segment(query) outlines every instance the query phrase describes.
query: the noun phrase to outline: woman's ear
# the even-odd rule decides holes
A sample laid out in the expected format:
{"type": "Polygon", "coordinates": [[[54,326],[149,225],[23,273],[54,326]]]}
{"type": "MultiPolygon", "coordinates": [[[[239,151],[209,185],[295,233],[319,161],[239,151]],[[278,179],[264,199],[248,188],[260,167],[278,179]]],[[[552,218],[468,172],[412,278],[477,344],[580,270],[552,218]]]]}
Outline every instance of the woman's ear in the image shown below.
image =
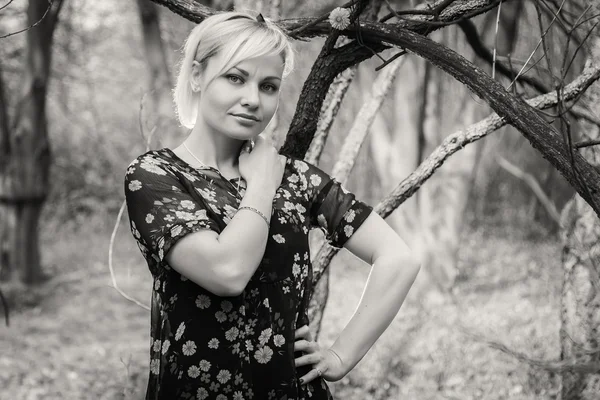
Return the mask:
{"type": "Polygon", "coordinates": [[[190,77],[190,84],[193,92],[197,93],[201,91],[202,85],[202,80],[204,73],[204,69],[203,64],[194,59],[192,66],[190,77]]]}

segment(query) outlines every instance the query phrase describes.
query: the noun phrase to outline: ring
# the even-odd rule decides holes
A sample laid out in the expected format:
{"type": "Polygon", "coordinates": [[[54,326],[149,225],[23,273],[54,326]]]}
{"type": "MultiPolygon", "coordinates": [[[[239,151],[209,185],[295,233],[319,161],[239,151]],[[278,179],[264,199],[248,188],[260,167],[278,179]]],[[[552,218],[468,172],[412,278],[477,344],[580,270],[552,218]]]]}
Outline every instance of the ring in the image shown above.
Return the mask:
{"type": "Polygon", "coordinates": [[[319,377],[322,377],[322,372],[317,368],[315,369],[319,377]]]}

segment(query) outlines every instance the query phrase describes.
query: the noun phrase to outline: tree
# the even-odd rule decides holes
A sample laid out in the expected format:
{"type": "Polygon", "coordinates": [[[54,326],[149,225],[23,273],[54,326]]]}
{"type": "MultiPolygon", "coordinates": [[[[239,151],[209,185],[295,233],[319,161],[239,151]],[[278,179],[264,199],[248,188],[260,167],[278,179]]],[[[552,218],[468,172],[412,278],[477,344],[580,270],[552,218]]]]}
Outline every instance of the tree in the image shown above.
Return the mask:
{"type": "MultiPolygon", "coordinates": [[[[34,283],[42,281],[44,277],[40,262],[38,231],[39,216],[49,191],[49,170],[51,162],[51,156],[46,115],[46,95],[50,75],[51,53],[54,32],[63,0],[48,1],[30,1],[27,10],[27,19],[30,27],[26,32],[26,54],[27,60],[24,67],[20,95],[14,107],[13,119],[9,122],[9,107],[3,92],[0,96],[0,187],[0,266],[5,278],[19,279],[26,283],[34,283]]],[[[2,76],[0,76],[0,93],[3,89],[2,76]]]]}
{"type": "MultiPolygon", "coordinates": [[[[560,335],[561,341],[561,360],[585,364],[600,363],[600,220],[595,217],[593,209],[579,195],[575,195],[563,209],[561,219],[561,235],[563,243],[562,259],[564,271],[564,278],[562,290],[561,325],[560,335]]],[[[600,391],[600,373],[590,374],[567,370],[562,372],[562,399],[594,400],[600,391]]],[[[600,85],[597,81],[584,95],[584,100],[593,110],[600,103],[600,85]]],[[[587,139],[597,143],[600,138],[600,127],[582,120],[581,127],[587,139]]],[[[582,153],[591,165],[600,166],[600,149],[597,145],[582,148],[582,153]]],[[[600,35],[596,35],[590,46],[591,56],[600,63],[600,35]]]]}
{"type": "MultiPolygon", "coordinates": [[[[343,72],[384,51],[393,48],[397,50],[397,54],[382,62],[381,67],[389,68],[394,60],[407,52],[413,53],[452,77],[487,102],[495,114],[483,119],[473,118],[462,128],[427,150],[431,153],[424,158],[424,143],[417,143],[419,167],[399,184],[374,208],[384,219],[420,188],[450,156],[470,144],[508,124],[516,128],[549,163],[562,174],[579,195],[581,203],[589,207],[586,212],[570,207],[573,221],[596,221],[600,213],[600,173],[593,162],[579,154],[567,128],[559,132],[538,110],[554,107],[557,114],[551,117],[565,120],[574,117],[594,122],[594,117],[578,108],[577,103],[581,97],[600,76],[600,61],[593,57],[576,78],[567,84],[567,74],[580,48],[588,46],[587,37],[596,27],[595,20],[599,15],[587,14],[593,3],[575,2],[565,18],[561,15],[562,4],[532,0],[537,9],[543,8],[550,15],[551,25],[555,23],[563,29],[569,43],[575,43],[575,48],[563,48],[565,72],[549,86],[512,68],[512,60],[503,61],[493,60],[494,70],[514,81],[524,84],[542,94],[525,101],[521,93],[508,91],[497,81],[448,46],[427,38],[434,32],[451,25],[459,25],[467,35],[469,45],[479,57],[488,60],[490,55],[482,50],[480,37],[469,22],[474,18],[507,5],[516,15],[520,6],[513,0],[439,0],[410,9],[398,10],[386,2],[388,14],[370,21],[363,13],[367,10],[377,16],[381,1],[356,0],[346,5],[350,12],[350,24],[343,30],[332,29],[327,21],[328,12],[319,17],[283,19],[277,22],[294,38],[308,40],[321,35],[326,37],[324,44],[303,87],[287,137],[280,151],[284,154],[303,158],[311,147],[320,123],[313,115],[323,115],[327,105],[325,99],[332,95],[332,84],[343,86],[343,72]],[[580,21],[592,22],[592,27],[582,33],[580,21]]],[[[198,22],[215,11],[197,3],[181,0],[152,0],[193,21],[198,22]]],[[[313,282],[317,284],[337,250],[324,246],[315,257],[313,282]]],[[[596,319],[587,337],[597,337],[597,307],[588,301],[581,308],[596,319]]],[[[550,60],[546,35],[540,24],[539,46],[543,47],[545,56],[550,60]]],[[[596,272],[581,277],[588,287],[593,287],[598,280],[596,272]]],[[[567,278],[566,291],[581,286],[575,278],[567,278]]],[[[564,394],[576,396],[581,385],[576,383],[564,394]]],[[[506,47],[510,48],[515,29],[507,31],[506,47]]],[[[565,260],[575,259],[569,253],[574,247],[570,246],[565,260]]],[[[564,357],[571,357],[570,350],[564,347],[564,357]]],[[[590,243],[597,243],[597,237],[590,235],[590,243]]],[[[585,291],[577,288],[576,293],[585,295],[585,291]]],[[[553,69],[550,65],[547,69],[552,77],[553,69]]],[[[575,303],[582,304],[584,296],[575,303]]]]}
{"type": "MultiPolygon", "coordinates": [[[[149,97],[148,101],[143,102],[150,104],[150,112],[146,113],[148,121],[146,121],[151,131],[158,131],[162,132],[167,131],[174,133],[174,129],[168,129],[167,121],[172,112],[171,90],[172,86],[172,82],[161,34],[159,9],[157,5],[147,0],[138,0],[137,2],[142,30],[142,34],[146,58],[149,71],[148,79],[149,97]]],[[[148,142],[153,138],[149,137],[148,142]]]]}

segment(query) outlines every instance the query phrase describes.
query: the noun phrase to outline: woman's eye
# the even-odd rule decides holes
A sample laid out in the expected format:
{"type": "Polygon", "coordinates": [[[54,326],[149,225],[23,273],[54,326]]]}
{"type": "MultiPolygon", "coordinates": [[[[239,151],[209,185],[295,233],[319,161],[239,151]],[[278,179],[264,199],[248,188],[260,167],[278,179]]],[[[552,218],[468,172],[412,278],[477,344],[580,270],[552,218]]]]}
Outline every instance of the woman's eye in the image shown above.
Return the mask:
{"type": "Polygon", "coordinates": [[[270,93],[276,92],[278,90],[277,86],[276,86],[272,84],[264,84],[263,86],[263,90],[270,93]]]}
{"type": "Polygon", "coordinates": [[[235,83],[239,83],[243,82],[241,78],[235,75],[228,75],[227,78],[228,78],[230,82],[235,83]]]}

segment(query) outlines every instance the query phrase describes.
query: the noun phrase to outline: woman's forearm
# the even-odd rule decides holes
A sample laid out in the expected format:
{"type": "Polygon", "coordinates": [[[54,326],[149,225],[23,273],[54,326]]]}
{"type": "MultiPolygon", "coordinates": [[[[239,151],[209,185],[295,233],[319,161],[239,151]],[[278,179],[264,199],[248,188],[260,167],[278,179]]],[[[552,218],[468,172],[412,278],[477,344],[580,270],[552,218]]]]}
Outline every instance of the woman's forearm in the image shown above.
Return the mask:
{"type": "MultiPolygon", "coordinates": [[[[243,289],[257,268],[264,254],[268,237],[268,226],[259,214],[247,209],[238,211],[220,234],[218,239],[225,264],[234,271],[234,275],[239,282],[243,289]]],[[[269,220],[271,213],[274,194],[259,187],[249,185],[239,207],[247,206],[256,209],[269,220]]]]}
{"type": "Polygon", "coordinates": [[[340,357],[347,374],[359,362],[389,325],[397,314],[405,298],[419,271],[419,264],[412,260],[403,260],[396,256],[388,256],[382,255],[374,261],[370,274],[357,309],[349,322],[331,348],[340,357]]]}

